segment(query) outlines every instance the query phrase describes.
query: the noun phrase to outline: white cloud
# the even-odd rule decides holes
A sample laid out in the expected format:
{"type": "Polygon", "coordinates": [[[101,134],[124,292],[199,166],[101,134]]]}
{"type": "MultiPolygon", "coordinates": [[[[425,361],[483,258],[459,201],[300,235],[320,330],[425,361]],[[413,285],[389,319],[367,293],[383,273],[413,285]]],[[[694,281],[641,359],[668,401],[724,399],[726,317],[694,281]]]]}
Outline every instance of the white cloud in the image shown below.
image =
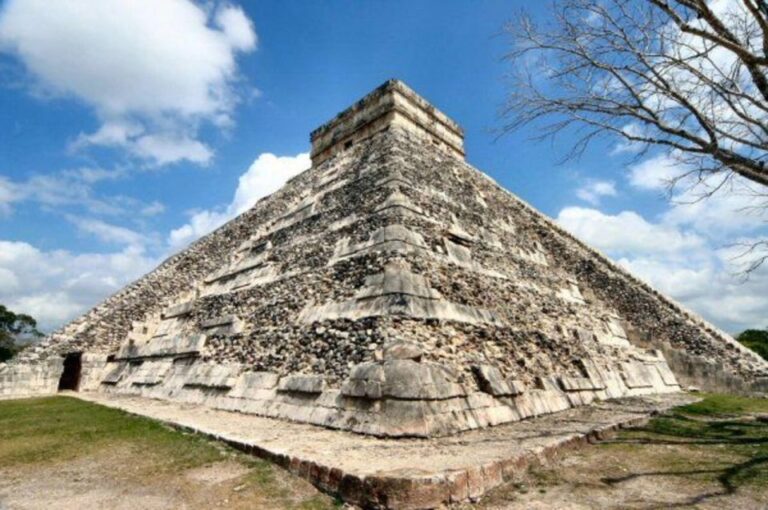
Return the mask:
{"type": "Polygon", "coordinates": [[[1,176],[0,177],[0,215],[6,215],[11,213],[13,203],[18,201],[22,198],[20,192],[15,184],[9,180],[1,176]]]}
{"type": "Polygon", "coordinates": [[[217,126],[230,125],[233,107],[238,102],[236,56],[256,48],[256,36],[251,23],[240,8],[225,4],[209,12],[190,0],[75,0],[51,2],[46,0],[8,0],[0,12],[0,50],[17,55],[35,81],[33,90],[55,97],[74,97],[93,107],[102,124],[96,132],[80,136],[73,146],[102,145],[121,147],[138,157],[156,164],[165,164],[183,160],[204,164],[213,156],[213,151],[196,137],[200,122],[209,122],[217,126]]]}
{"type": "Polygon", "coordinates": [[[576,190],[577,197],[593,205],[598,205],[603,197],[616,196],[617,194],[615,183],[611,181],[599,180],[589,180],[576,190]]]}
{"type": "Polygon", "coordinates": [[[723,188],[706,197],[702,196],[702,186],[683,190],[672,197],[673,205],[663,214],[662,221],[673,225],[688,226],[715,239],[725,240],[735,233],[753,232],[765,227],[768,211],[768,197],[755,192],[740,178],[735,178],[723,188]]]}
{"type": "Polygon", "coordinates": [[[207,210],[192,213],[189,222],[182,226],[171,231],[168,237],[168,242],[173,250],[181,249],[197,239],[221,226],[233,217],[225,212],[219,212],[207,210]]]}
{"type": "Polygon", "coordinates": [[[252,50],[256,47],[257,41],[257,37],[253,25],[244,13],[241,8],[233,6],[229,6],[218,11],[215,18],[216,25],[220,27],[233,48],[244,51],[252,50]]]}
{"type": "Polygon", "coordinates": [[[158,201],[153,201],[153,202],[141,208],[140,212],[144,216],[155,216],[164,212],[165,212],[166,208],[164,204],[158,201]]]}
{"type": "Polygon", "coordinates": [[[683,172],[680,168],[678,161],[666,154],[661,154],[645,160],[629,167],[629,181],[631,185],[637,188],[647,190],[663,190],[669,187],[672,180],[680,176],[683,172]]]}
{"type": "Polygon", "coordinates": [[[133,153],[147,159],[152,159],[155,163],[162,165],[184,160],[204,165],[210,162],[213,157],[213,151],[205,144],[188,136],[173,134],[159,134],[157,135],[147,135],[134,139],[128,146],[133,153]]]}
{"type": "Polygon", "coordinates": [[[661,221],[668,225],[689,227],[700,233],[721,241],[734,232],[750,232],[763,228],[766,224],[766,214],[768,214],[768,196],[756,185],[739,176],[726,174],[703,176],[690,172],[690,168],[678,160],[675,155],[660,154],[645,160],[629,168],[629,182],[635,189],[656,191],[666,189],[670,192],[670,207],[662,216],[661,221]],[[673,179],[677,180],[670,189],[673,179]]]}
{"type": "MultiPolygon", "coordinates": [[[[661,291],[734,334],[746,328],[768,326],[768,301],[765,296],[765,290],[768,286],[768,264],[761,267],[746,281],[734,275],[740,268],[733,259],[735,249],[725,249],[696,230],[696,224],[672,224],[663,214],[658,223],[648,221],[634,211],[625,211],[612,215],[593,209],[567,207],[560,212],[556,222],[587,243],[600,249],[623,266],[661,291]]],[[[720,243],[724,242],[724,237],[718,237],[720,243]]]]}
{"type": "Polygon", "coordinates": [[[270,153],[263,153],[256,158],[245,173],[240,176],[237,189],[231,202],[226,206],[211,210],[196,211],[192,214],[188,223],[170,232],[168,241],[172,249],[180,249],[200,237],[210,232],[236,216],[251,208],[259,199],[273,193],[279,189],[292,177],[311,166],[311,161],[308,153],[301,153],[295,156],[276,156],[270,153]]]}
{"type": "MultiPolygon", "coordinates": [[[[170,232],[166,244],[158,242],[154,236],[145,234],[89,216],[70,214],[63,216],[82,233],[96,238],[104,243],[122,246],[119,251],[104,253],[85,253],[77,254],[62,250],[42,251],[25,242],[0,241],[0,301],[14,311],[28,313],[39,320],[47,332],[74,318],[133,280],[150,270],[167,256],[168,251],[176,251],[253,206],[259,199],[276,191],[290,178],[311,166],[308,153],[282,157],[265,153],[259,155],[239,179],[237,188],[230,203],[217,209],[200,211],[193,214],[188,223],[170,232]],[[148,249],[159,256],[148,255],[148,249]]],[[[92,206],[100,202],[93,198],[89,183],[118,177],[119,173],[96,169],[67,170],[51,176],[40,176],[20,184],[27,199],[34,199],[49,206],[58,206],[82,203],[92,206]]],[[[147,204],[133,203],[133,210],[147,216],[160,213],[165,209],[162,203],[147,204]]]]}
{"type": "Polygon", "coordinates": [[[147,240],[143,235],[130,229],[121,226],[115,225],[93,218],[85,218],[71,215],[67,215],[67,220],[74,224],[81,232],[92,235],[106,243],[139,247],[144,246],[147,240]]]}
{"type": "Polygon", "coordinates": [[[560,225],[599,249],[615,255],[646,253],[675,253],[702,248],[705,244],[705,240],[695,234],[681,232],[673,227],[650,223],[634,211],[623,211],[615,215],[607,215],[596,209],[577,207],[566,207],[560,211],[557,221],[560,225]]]}
{"type": "Polygon", "coordinates": [[[156,201],[149,205],[137,199],[121,195],[98,196],[93,188],[98,182],[119,179],[128,174],[127,170],[120,168],[110,170],[96,167],[83,167],[46,174],[36,174],[23,181],[12,181],[0,175],[0,213],[10,214],[14,203],[32,202],[44,208],[56,210],[67,210],[78,208],[92,215],[130,216],[137,210],[148,210],[151,214],[146,215],[158,214],[164,210],[164,205],[156,201]]]}
{"type": "MultiPolygon", "coordinates": [[[[611,155],[632,154],[636,154],[642,151],[644,147],[643,143],[633,141],[625,139],[621,139],[610,152],[611,155]]],[[[636,123],[631,123],[624,126],[622,130],[627,136],[634,137],[639,137],[646,134],[641,126],[636,123]]]]}
{"type": "Polygon", "coordinates": [[[75,254],[62,250],[42,251],[26,243],[0,240],[0,301],[14,311],[27,313],[38,319],[40,326],[47,332],[82,313],[150,269],[160,261],[148,257],[140,247],[130,246],[120,251],[111,253],[91,253],[75,254]]]}
{"type": "Polygon", "coordinates": [[[662,259],[640,258],[619,260],[621,264],[665,294],[669,295],[720,326],[727,331],[737,333],[744,329],[768,327],[768,302],[765,298],[765,290],[768,286],[768,267],[761,268],[747,280],[736,277],[725,265],[719,264],[714,250],[707,253],[710,258],[699,264],[689,264],[662,259]]]}
{"type": "Polygon", "coordinates": [[[297,175],[311,166],[311,161],[308,153],[301,153],[295,156],[276,156],[270,153],[263,153],[258,156],[244,174],[240,176],[234,198],[228,209],[236,216],[249,209],[260,199],[277,191],[291,178],[297,175]]]}

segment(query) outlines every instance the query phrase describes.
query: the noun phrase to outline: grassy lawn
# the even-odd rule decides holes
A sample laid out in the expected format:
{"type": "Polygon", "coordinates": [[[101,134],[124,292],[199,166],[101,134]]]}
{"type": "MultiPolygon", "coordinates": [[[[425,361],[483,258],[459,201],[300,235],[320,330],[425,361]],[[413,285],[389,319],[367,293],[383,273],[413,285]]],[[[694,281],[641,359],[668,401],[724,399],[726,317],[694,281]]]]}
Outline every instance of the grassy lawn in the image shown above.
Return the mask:
{"type": "Polygon", "coordinates": [[[719,508],[768,509],[768,421],[768,399],[755,399],[703,393],[701,402],[678,408],[653,419],[645,427],[621,431],[613,438],[592,447],[565,454],[557,463],[533,468],[519,480],[502,487],[482,502],[482,508],[719,508]]]}
{"type": "MultiPolygon", "coordinates": [[[[213,508],[315,509],[338,508],[338,504],[305,482],[265,462],[203,438],[169,429],[156,422],[66,396],[0,402],[0,508],[108,508],[112,509],[213,508]]],[[[701,402],[679,408],[651,420],[645,427],[623,431],[593,447],[563,453],[557,462],[532,468],[518,479],[489,494],[478,506],[482,508],[528,509],[655,508],[714,508],[766,509],[768,500],[768,401],[703,393],[701,402]]]]}
{"type": "Polygon", "coordinates": [[[278,508],[315,509],[336,508],[335,503],[308,484],[267,463],[196,435],[181,433],[150,420],[68,397],[52,397],[36,399],[0,401],[0,507],[37,508],[48,506],[50,494],[59,494],[64,498],[60,507],[107,506],[117,508],[126,501],[125,495],[137,491],[136,507],[156,508],[184,506],[188,508],[278,508]],[[95,490],[89,495],[89,485],[95,490]]]}

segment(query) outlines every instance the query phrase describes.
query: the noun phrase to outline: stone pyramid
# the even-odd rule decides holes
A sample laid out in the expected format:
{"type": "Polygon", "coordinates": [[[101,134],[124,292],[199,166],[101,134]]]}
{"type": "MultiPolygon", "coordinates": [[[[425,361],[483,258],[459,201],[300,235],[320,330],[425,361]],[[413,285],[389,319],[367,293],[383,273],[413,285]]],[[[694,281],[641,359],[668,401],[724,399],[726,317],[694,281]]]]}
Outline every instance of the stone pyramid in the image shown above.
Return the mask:
{"type": "Polygon", "coordinates": [[[0,370],[0,394],[53,393],[58,387],[174,400],[380,436],[440,436],[560,411],[602,399],[680,391],[682,383],[708,389],[764,394],[768,388],[768,364],[728,336],[616,266],[465,162],[462,128],[399,81],[389,81],[312,133],[312,167],[235,219],[191,245],[0,370]]]}

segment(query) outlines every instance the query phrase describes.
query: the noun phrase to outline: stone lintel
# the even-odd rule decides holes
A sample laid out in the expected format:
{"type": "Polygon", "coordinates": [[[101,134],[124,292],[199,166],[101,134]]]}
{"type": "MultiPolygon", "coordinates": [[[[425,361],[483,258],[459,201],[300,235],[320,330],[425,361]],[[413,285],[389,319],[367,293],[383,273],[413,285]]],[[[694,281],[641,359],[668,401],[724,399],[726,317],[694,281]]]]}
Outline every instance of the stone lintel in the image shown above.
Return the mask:
{"type": "Polygon", "coordinates": [[[310,136],[312,144],[311,156],[313,166],[317,166],[334,155],[371,136],[394,125],[422,137],[427,138],[453,156],[463,160],[465,155],[463,145],[464,132],[460,126],[399,80],[389,80],[327,123],[313,131],[310,136]]]}

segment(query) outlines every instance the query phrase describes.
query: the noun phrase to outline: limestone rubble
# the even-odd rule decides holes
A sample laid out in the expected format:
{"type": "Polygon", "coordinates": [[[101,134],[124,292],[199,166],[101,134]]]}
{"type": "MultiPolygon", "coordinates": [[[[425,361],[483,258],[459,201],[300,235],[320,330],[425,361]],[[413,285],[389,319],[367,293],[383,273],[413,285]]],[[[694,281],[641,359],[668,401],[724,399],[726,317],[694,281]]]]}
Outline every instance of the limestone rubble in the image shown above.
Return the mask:
{"type": "Polygon", "coordinates": [[[556,411],[597,399],[680,390],[679,382],[707,389],[763,394],[768,390],[768,364],[727,335],[631,275],[572,236],[464,161],[462,129],[400,82],[391,80],[313,134],[313,166],[245,213],[190,246],[25,353],[17,363],[0,369],[0,394],[55,391],[62,354],[87,352],[83,368],[92,389],[176,399],[379,435],[440,435],[556,411]],[[32,385],[28,372],[44,365],[51,377],[32,385]]]}

